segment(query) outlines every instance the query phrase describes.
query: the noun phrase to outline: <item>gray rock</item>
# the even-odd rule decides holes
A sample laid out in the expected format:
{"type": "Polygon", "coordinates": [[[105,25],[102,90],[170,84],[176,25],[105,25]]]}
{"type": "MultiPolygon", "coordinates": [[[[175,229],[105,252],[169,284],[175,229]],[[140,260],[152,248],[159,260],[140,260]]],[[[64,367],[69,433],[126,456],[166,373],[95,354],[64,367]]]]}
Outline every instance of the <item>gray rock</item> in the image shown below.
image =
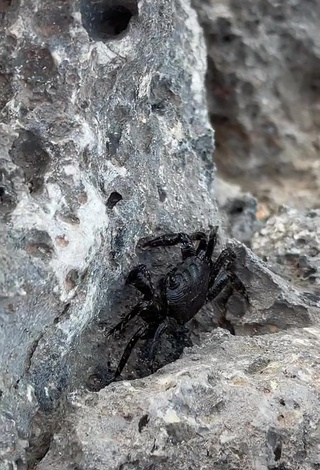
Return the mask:
{"type": "Polygon", "coordinates": [[[215,161],[223,176],[240,185],[244,191],[250,191],[261,199],[303,208],[319,208],[320,190],[319,153],[319,104],[320,38],[318,32],[320,16],[320,5],[318,0],[310,0],[306,3],[293,0],[282,2],[278,0],[248,0],[241,2],[234,0],[192,0],[204,30],[208,47],[208,72],[207,85],[209,110],[216,137],[215,161]]]}
{"type": "Polygon", "coordinates": [[[241,469],[264,470],[276,469],[309,470],[319,467],[320,424],[319,375],[320,348],[319,343],[320,332],[318,328],[306,328],[285,333],[253,337],[234,337],[221,330],[208,334],[201,347],[195,347],[186,351],[182,359],[166,367],[152,376],[145,379],[114,384],[96,394],[76,395],[72,396],[72,410],[67,419],[55,435],[48,453],[38,466],[38,470],[65,470],[76,467],[91,470],[146,469],[168,470],[200,469],[235,470],[241,469]]]}
{"type": "Polygon", "coordinates": [[[249,296],[249,305],[242,301],[241,308],[239,304],[239,294],[232,296],[228,304],[227,319],[233,324],[236,334],[262,334],[274,332],[296,326],[302,327],[313,324],[318,321],[320,310],[320,298],[306,292],[302,289],[295,288],[268,269],[266,264],[257,258],[253,253],[238,242],[232,241],[229,243],[237,254],[236,272],[246,288],[249,296]]]}
{"type": "MultiPolygon", "coordinates": [[[[156,369],[179,358],[184,347],[201,343],[203,333],[222,325],[237,335],[252,335],[272,333],[297,326],[302,327],[314,324],[320,312],[320,300],[303,289],[295,288],[276,275],[243,244],[229,239],[228,246],[232,247],[237,256],[234,269],[247,291],[249,304],[238,290],[225,289],[214,302],[206,304],[186,328],[181,328],[178,341],[169,333],[163,337],[155,365],[156,369]]],[[[82,367],[73,378],[73,390],[81,387],[84,383],[91,389],[99,390],[109,382],[112,372],[117,366],[123,350],[132,335],[132,327],[137,329],[140,324],[138,320],[131,323],[125,332],[119,336],[111,337],[106,341],[106,333],[115,323],[102,311],[97,322],[92,323],[82,336],[82,367]],[[88,379],[92,376],[95,380],[96,373],[102,380],[92,384],[88,379]]],[[[151,374],[145,359],[148,352],[148,343],[141,341],[136,348],[122,374],[122,379],[132,379],[151,374]]],[[[114,306],[114,311],[123,317],[137,301],[131,295],[131,289],[122,289],[121,298],[114,306]]],[[[154,275],[158,272],[163,272],[164,264],[171,250],[164,251],[163,248],[158,248],[152,258],[148,252],[148,262],[154,275]]],[[[220,245],[214,255],[216,259],[223,246],[220,245]]]]}
{"type": "MultiPolygon", "coordinates": [[[[88,325],[97,323],[102,309],[104,321],[115,322],[126,307],[121,301],[125,276],[136,262],[135,248],[139,238],[169,231],[195,231],[219,222],[212,192],[214,166],[212,162],[213,134],[208,122],[203,83],[206,63],[203,37],[195,15],[188,2],[160,0],[154,2],[123,0],[121,8],[110,1],[66,1],[33,0],[26,2],[1,2],[0,88],[1,122],[0,156],[1,240],[0,254],[1,264],[1,406],[4,414],[1,451],[5,468],[25,468],[25,448],[29,447],[29,466],[40,459],[49,444],[52,424],[67,391],[87,380],[86,353],[94,347],[86,344],[88,325]]],[[[115,353],[123,349],[123,343],[114,344],[115,353]]],[[[91,357],[91,365],[99,363],[100,357],[91,357]]]]}
{"type": "MultiPolygon", "coordinates": [[[[0,127],[1,271],[0,275],[1,363],[1,469],[49,468],[113,468],[126,469],[203,468],[252,468],[291,468],[295,458],[303,470],[318,465],[318,399],[315,391],[318,384],[318,329],[319,299],[305,294],[305,286],[293,287],[274,273],[239,242],[230,241],[238,256],[235,270],[248,291],[249,303],[234,291],[225,308],[223,295],[212,305],[207,305],[190,324],[191,336],[181,331],[182,343],[174,345],[167,335],[160,347],[157,368],[178,358],[190,339],[199,346],[149,379],[112,385],[97,393],[88,393],[88,376],[98,368],[106,375],[117,363],[127,338],[106,338],[106,332],[137,300],[137,295],[124,285],[126,275],[135,264],[145,261],[155,279],[180,259],[179,249],[142,251],[137,248],[139,239],[164,232],[204,230],[221,222],[213,191],[212,132],[208,122],[203,84],[206,62],[201,30],[188,1],[123,0],[121,5],[108,0],[95,1],[33,0],[21,2],[1,2],[0,89],[1,120],[0,127]],[[237,337],[225,332],[205,333],[223,322],[237,337]],[[299,327],[301,331],[278,332],[299,327]]],[[[121,378],[142,377],[150,372],[143,366],[143,343],[133,354],[121,378]]],[[[245,220],[232,220],[235,231],[248,240],[254,228],[246,231],[245,220]]],[[[254,200],[246,200],[248,218],[253,224],[254,200]]],[[[225,243],[222,229],[219,250],[225,243]]]]}
{"type": "Polygon", "coordinates": [[[250,193],[243,193],[239,186],[227,182],[220,178],[216,178],[215,183],[215,191],[219,208],[221,213],[222,223],[227,234],[230,238],[234,238],[250,247],[253,234],[260,228],[261,224],[257,218],[257,201],[250,193]]]}
{"type": "Polygon", "coordinates": [[[287,207],[282,209],[281,213],[269,219],[263,229],[255,234],[252,241],[252,247],[255,253],[265,260],[270,268],[275,272],[291,282],[295,286],[302,288],[320,297],[320,210],[298,211],[287,207]]]}

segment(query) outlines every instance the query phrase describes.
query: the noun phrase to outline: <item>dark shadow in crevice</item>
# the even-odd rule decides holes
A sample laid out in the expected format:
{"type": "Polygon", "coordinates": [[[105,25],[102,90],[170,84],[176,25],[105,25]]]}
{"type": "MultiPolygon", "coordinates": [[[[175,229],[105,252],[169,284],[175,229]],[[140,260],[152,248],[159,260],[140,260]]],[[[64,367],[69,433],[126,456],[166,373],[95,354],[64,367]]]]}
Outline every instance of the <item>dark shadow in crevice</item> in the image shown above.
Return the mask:
{"type": "Polygon", "coordinates": [[[121,201],[123,198],[121,194],[115,191],[111,193],[107,201],[106,205],[108,209],[113,209],[117,203],[121,201]]]}
{"type": "Polygon", "coordinates": [[[138,4],[137,0],[121,0],[117,1],[113,0],[82,0],[80,7],[82,18],[82,22],[91,39],[106,41],[114,39],[121,39],[127,32],[132,17],[138,15],[138,4]]]}

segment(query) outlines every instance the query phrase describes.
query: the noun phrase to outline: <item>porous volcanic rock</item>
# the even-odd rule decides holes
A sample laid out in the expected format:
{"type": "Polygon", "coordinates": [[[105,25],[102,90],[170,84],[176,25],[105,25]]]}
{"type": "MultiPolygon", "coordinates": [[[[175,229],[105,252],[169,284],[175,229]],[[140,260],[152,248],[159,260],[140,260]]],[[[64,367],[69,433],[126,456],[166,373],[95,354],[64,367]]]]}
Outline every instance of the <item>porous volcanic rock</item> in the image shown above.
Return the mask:
{"type": "Polygon", "coordinates": [[[229,237],[234,238],[250,247],[253,234],[260,228],[261,224],[257,217],[258,204],[256,199],[249,193],[243,192],[239,186],[222,179],[223,178],[219,177],[215,179],[215,192],[217,199],[218,206],[220,211],[223,227],[229,237]]]}
{"type": "Polygon", "coordinates": [[[167,366],[149,378],[114,384],[96,394],[72,397],[73,410],[54,437],[49,452],[38,466],[38,470],[67,470],[73,468],[92,470],[165,470],[169,469],[184,470],[250,470],[312,470],[320,465],[319,447],[320,443],[320,333],[319,328],[305,328],[271,335],[248,337],[232,336],[222,330],[207,334],[201,346],[186,350],[182,359],[167,366]]]}
{"type": "Polygon", "coordinates": [[[312,294],[320,298],[320,210],[299,211],[288,207],[284,207],[279,214],[270,218],[263,229],[253,235],[252,243],[252,247],[255,253],[263,259],[273,271],[289,281],[294,285],[308,291],[312,294]]]}
{"type": "Polygon", "coordinates": [[[200,22],[204,29],[208,48],[208,66],[207,85],[209,112],[216,135],[216,145],[215,160],[218,168],[223,176],[241,186],[243,190],[253,192],[254,196],[280,204],[287,204],[301,208],[319,208],[320,192],[320,143],[319,139],[320,121],[319,93],[320,87],[320,37],[318,33],[320,17],[320,4],[318,0],[309,0],[302,2],[295,0],[282,1],[278,0],[191,0],[198,13],[200,22]]]}
{"type": "MultiPolygon", "coordinates": [[[[125,276],[136,261],[135,248],[140,237],[171,231],[207,230],[209,224],[219,223],[212,192],[213,170],[213,134],[208,121],[205,101],[204,78],[206,61],[203,37],[195,13],[186,1],[159,0],[150,2],[145,0],[98,1],[32,0],[25,2],[6,0],[0,4],[0,95],[1,117],[0,129],[1,303],[1,407],[3,412],[1,433],[3,468],[26,468],[25,449],[29,452],[29,467],[43,456],[50,442],[53,414],[60,407],[66,392],[88,376],[85,359],[87,344],[84,336],[89,324],[96,323],[102,309],[104,320],[116,321],[122,311],[113,305],[116,298],[122,299],[125,276]]],[[[106,358],[91,356],[91,363],[96,365],[106,358]]],[[[114,348],[121,351],[124,344],[120,343],[114,348]]]]}
{"type": "MultiPolygon", "coordinates": [[[[179,249],[138,250],[138,240],[165,232],[204,230],[221,223],[212,187],[214,168],[212,161],[213,141],[207,115],[204,86],[206,61],[203,37],[195,14],[187,0],[89,0],[31,0],[27,1],[5,0],[0,5],[1,38],[0,53],[0,158],[1,244],[0,248],[1,388],[1,469],[108,469],[126,470],[197,469],[292,469],[311,470],[319,466],[319,329],[319,299],[304,286],[291,286],[239,242],[229,241],[237,253],[236,272],[246,288],[249,301],[235,291],[225,306],[223,295],[212,305],[208,305],[190,324],[192,342],[199,345],[151,377],[113,384],[96,393],[88,392],[88,376],[97,369],[106,374],[117,364],[128,337],[106,338],[106,332],[140,298],[124,281],[130,269],[140,261],[148,265],[155,279],[180,259],[179,249]],[[222,322],[234,335],[222,330],[210,331],[222,322]]],[[[187,334],[177,350],[166,335],[157,355],[157,368],[178,358],[189,339],[187,334]]],[[[151,373],[143,366],[143,345],[135,351],[121,377],[133,379],[151,373]]],[[[247,197],[248,217],[252,219],[255,201],[247,197]]],[[[254,230],[245,231],[244,222],[238,223],[247,242],[254,230]]],[[[226,243],[222,227],[216,256],[226,243]]]]}

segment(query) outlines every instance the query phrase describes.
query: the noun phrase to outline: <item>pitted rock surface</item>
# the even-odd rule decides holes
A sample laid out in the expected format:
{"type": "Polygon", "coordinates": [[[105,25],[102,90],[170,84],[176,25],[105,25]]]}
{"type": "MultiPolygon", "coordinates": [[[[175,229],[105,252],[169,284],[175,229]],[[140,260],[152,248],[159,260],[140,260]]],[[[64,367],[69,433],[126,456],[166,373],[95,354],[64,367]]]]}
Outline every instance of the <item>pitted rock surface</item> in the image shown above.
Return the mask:
{"type": "Polygon", "coordinates": [[[320,379],[320,353],[319,342],[320,332],[318,328],[306,328],[285,333],[255,337],[234,337],[221,330],[208,334],[201,345],[186,351],[182,359],[165,367],[154,375],[145,379],[114,384],[96,394],[71,397],[73,410],[55,436],[50,449],[44,459],[38,466],[38,470],[67,470],[74,465],[89,470],[152,469],[161,470],[174,469],[265,470],[277,469],[310,470],[319,467],[320,424],[319,403],[320,379]]]}
{"type": "Polygon", "coordinates": [[[236,272],[247,288],[249,299],[249,306],[242,302],[241,307],[238,293],[230,298],[226,315],[228,320],[233,324],[236,334],[257,334],[274,333],[281,330],[297,326],[302,327],[319,323],[320,305],[320,296],[309,295],[309,291],[292,285],[279,276],[275,275],[269,268],[248,249],[236,241],[230,241],[229,245],[233,247],[237,255],[236,272]]]}
{"type": "Polygon", "coordinates": [[[235,0],[191,0],[198,13],[199,20],[204,29],[208,48],[208,65],[207,86],[209,110],[216,137],[215,161],[223,176],[240,185],[244,191],[250,191],[263,202],[274,204],[286,204],[301,208],[318,208],[320,196],[320,155],[319,136],[320,38],[317,33],[320,17],[320,5],[318,0],[309,0],[303,3],[296,0],[281,1],[277,0],[249,0],[242,2],[235,0]]]}
{"type": "MultiPolygon", "coordinates": [[[[115,322],[125,309],[124,279],[136,260],[135,247],[141,237],[169,231],[195,231],[219,222],[212,192],[213,170],[213,133],[208,123],[203,82],[206,62],[203,36],[195,14],[188,2],[161,0],[153,2],[124,0],[116,5],[111,0],[96,2],[34,0],[19,2],[1,1],[0,92],[1,118],[0,139],[1,259],[1,405],[4,413],[1,451],[5,468],[25,468],[27,449],[30,465],[40,459],[50,442],[52,413],[59,408],[67,391],[84,383],[92,366],[107,365],[105,355],[90,355],[100,340],[106,345],[105,337],[94,336],[92,344],[85,342],[88,325],[97,324],[102,310],[104,321],[115,322]]],[[[123,341],[113,345],[118,354],[123,348],[123,341]]]]}
{"type": "Polygon", "coordinates": [[[252,245],[254,252],[267,262],[268,266],[275,272],[279,274],[293,284],[312,293],[320,298],[320,210],[298,211],[287,207],[282,209],[281,213],[269,219],[264,228],[255,234],[252,241],[252,245]]]}
{"type": "MultiPolygon", "coordinates": [[[[107,330],[136,303],[138,296],[124,284],[127,273],[138,262],[146,263],[155,279],[181,259],[179,249],[160,249],[142,253],[136,248],[139,239],[167,232],[205,230],[220,223],[213,187],[213,134],[208,122],[204,82],[206,59],[202,32],[188,0],[93,1],[5,0],[0,3],[0,233],[2,242],[0,247],[1,399],[1,469],[95,468],[160,470],[170,468],[265,469],[295,469],[292,458],[305,470],[318,467],[318,418],[318,333],[319,298],[303,284],[289,284],[238,242],[230,242],[238,253],[237,272],[248,291],[249,305],[234,292],[224,312],[221,299],[203,309],[190,323],[191,339],[198,346],[155,375],[138,381],[115,383],[95,394],[87,391],[89,373],[99,368],[106,373],[116,365],[127,340],[126,336],[105,339],[107,330]],[[222,313],[233,326],[238,337],[219,331],[212,333],[222,313]]],[[[236,206],[225,206],[231,215],[229,232],[249,245],[255,226],[255,199],[241,196],[242,218],[236,206]]],[[[177,359],[190,340],[187,334],[177,349],[166,336],[159,350],[158,367],[177,359]]],[[[134,379],[151,373],[143,367],[143,346],[134,352],[121,378],[134,379]]],[[[261,120],[270,135],[262,144],[274,145],[273,127],[261,120]]],[[[222,225],[219,251],[226,244],[222,225]]]]}
{"type": "Polygon", "coordinates": [[[215,191],[222,220],[222,224],[227,234],[230,238],[234,238],[250,247],[253,235],[262,225],[257,216],[258,205],[256,199],[249,193],[243,192],[239,186],[226,181],[219,177],[215,179],[215,191]]]}

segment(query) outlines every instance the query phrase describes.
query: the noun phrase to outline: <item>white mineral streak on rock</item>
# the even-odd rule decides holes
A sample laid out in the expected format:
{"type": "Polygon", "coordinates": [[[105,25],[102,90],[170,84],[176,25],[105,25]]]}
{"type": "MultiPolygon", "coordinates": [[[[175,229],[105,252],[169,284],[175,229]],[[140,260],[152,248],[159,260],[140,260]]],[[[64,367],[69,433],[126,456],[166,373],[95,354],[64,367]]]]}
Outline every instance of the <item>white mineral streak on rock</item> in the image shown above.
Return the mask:
{"type": "Polygon", "coordinates": [[[72,269],[78,269],[82,272],[94,257],[100,246],[100,234],[103,228],[107,226],[107,222],[108,218],[105,211],[105,206],[103,202],[92,185],[82,179],[83,184],[87,195],[87,202],[79,207],[77,215],[79,219],[79,224],[72,225],[60,219],[57,215],[62,208],[65,202],[60,188],[57,184],[47,184],[46,187],[50,202],[43,208],[39,207],[32,197],[25,195],[18,204],[12,215],[12,220],[17,228],[26,229],[36,229],[47,232],[53,241],[58,237],[64,236],[69,242],[67,245],[62,247],[55,242],[55,254],[51,261],[52,266],[61,288],[61,299],[64,300],[68,297],[65,284],[65,279],[68,272],[72,269]]]}
{"type": "MultiPolygon", "coordinates": [[[[81,306],[77,311],[73,312],[67,320],[58,324],[58,328],[64,333],[64,348],[61,355],[63,356],[69,354],[68,348],[74,341],[75,337],[80,337],[83,329],[87,324],[89,319],[91,319],[94,311],[94,304],[95,298],[97,294],[97,287],[92,281],[88,287],[88,291],[86,296],[81,306]]],[[[65,294],[64,300],[67,301],[68,299],[68,294],[65,294]]],[[[73,296],[69,294],[69,298],[73,296]]]]}
{"type": "Polygon", "coordinates": [[[139,97],[148,96],[150,92],[150,85],[152,77],[152,74],[147,73],[143,78],[142,76],[139,86],[139,97]]]}

